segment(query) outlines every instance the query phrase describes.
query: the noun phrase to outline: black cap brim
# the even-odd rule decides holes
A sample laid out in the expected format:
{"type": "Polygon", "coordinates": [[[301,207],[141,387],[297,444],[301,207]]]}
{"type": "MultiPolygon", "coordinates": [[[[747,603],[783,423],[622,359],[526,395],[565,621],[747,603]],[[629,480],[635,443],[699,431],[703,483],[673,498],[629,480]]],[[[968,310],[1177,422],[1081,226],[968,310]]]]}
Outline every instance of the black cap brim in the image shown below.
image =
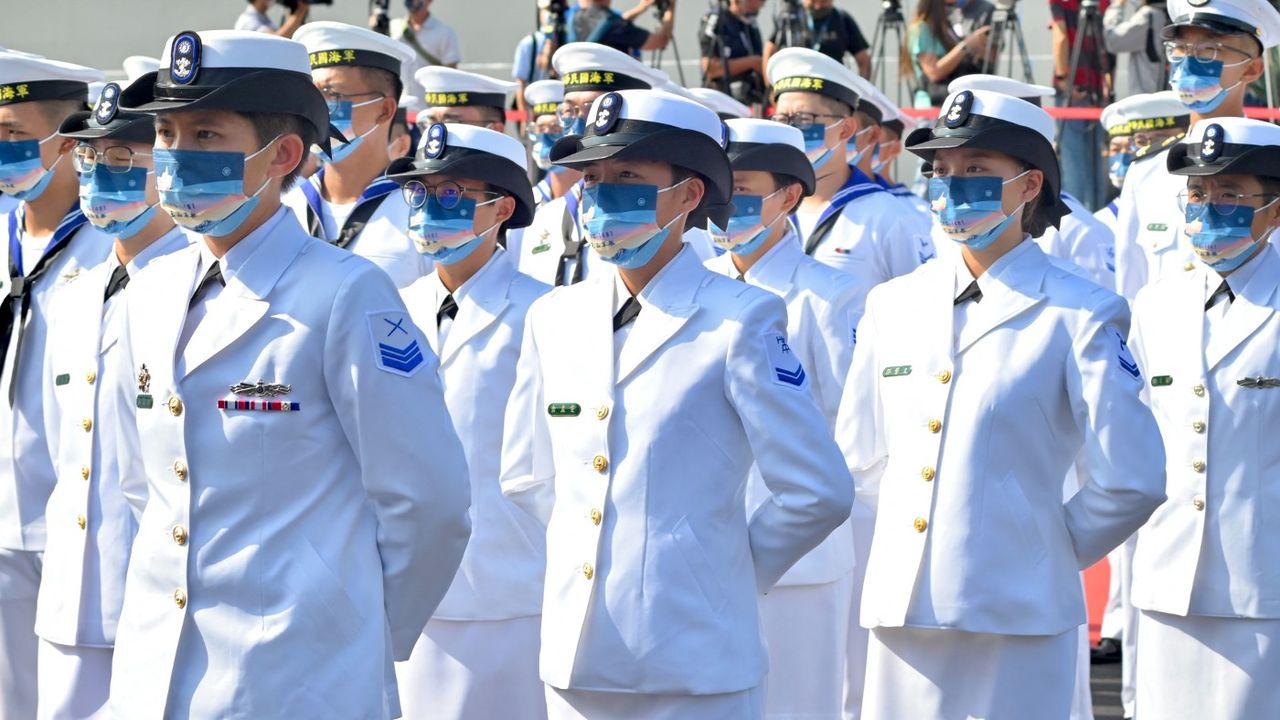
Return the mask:
{"type": "Polygon", "coordinates": [[[803,185],[805,198],[813,193],[816,183],[815,172],[806,155],[798,149],[787,145],[760,143],[731,143],[728,150],[732,171],[761,171],[784,175],[793,179],[803,185]]]}
{"type": "Polygon", "coordinates": [[[1211,162],[1204,162],[1198,158],[1199,144],[1182,142],[1169,147],[1165,165],[1172,176],[1205,177],[1219,175],[1239,175],[1280,179],[1280,146],[1256,146],[1239,154],[1228,157],[1224,155],[1211,162]]]}
{"type": "Polygon", "coordinates": [[[68,115],[59,127],[58,134],[63,137],[85,140],[107,139],[148,144],[154,143],[155,136],[153,115],[139,113],[117,113],[111,122],[104,126],[89,123],[93,116],[93,112],[83,111],[68,115]]]}
{"type": "Polygon", "coordinates": [[[431,175],[448,175],[454,177],[483,181],[508,193],[515,199],[517,208],[506,224],[511,228],[527,227],[533,220],[535,202],[528,178],[524,171],[509,160],[488,153],[476,152],[446,152],[440,159],[410,158],[398,158],[392,161],[386,172],[388,178],[402,185],[412,180],[431,175]]]}

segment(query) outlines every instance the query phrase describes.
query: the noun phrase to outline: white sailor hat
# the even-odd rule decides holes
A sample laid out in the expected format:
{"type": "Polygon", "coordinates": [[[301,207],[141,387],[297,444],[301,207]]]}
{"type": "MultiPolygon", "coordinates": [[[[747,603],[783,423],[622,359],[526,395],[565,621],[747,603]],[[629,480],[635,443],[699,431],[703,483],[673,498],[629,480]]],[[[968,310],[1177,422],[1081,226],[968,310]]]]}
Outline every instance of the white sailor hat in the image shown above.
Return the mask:
{"type": "Polygon", "coordinates": [[[46,58],[41,56],[18,51],[2,50],[0,54],[0,106],[29,101],[52,100],[77,100],[83,103],[88,101],[88,83],[105,81],[105,76],[100,70],[46,58]]]}
{"type": "Polygon", "coordinates": [[[951,81],[948,86],[948,93],[955,93],[965,90],[982,90],[1004,94],[1024,100],[1038,106],[1042,104],[1042,98],[1054,96],[1054,88],[1025,82],[1002,76],[987,74],[971,74],[961,76],[951,81]]]}
{"type": "Polygon", "coordinates": [[[131,83],[147,73],[158,71],[160,66],[160,59],[154,57],[138,55],[134,55],[125,58],[122,64],[123,69],[127,78],[127,82],[131,83]]]}
{"type": "Polygon", "coordinates": [[[882,126],[890,130],[900,138],[908,125],[914,126],[915,120],[911,117],[905,114],[902,109],[895,104],[893,107],[893,115],[882,122],[882,126]]]}
{"type": "Polygon", "coordinates": [[[560,80],[547,79],[533,82],[526,86],[523,95],[526,104],[529,109],[532,120],[541,115],[557,115],[559,106],[564,99],[564,86],[560,80]]]}
{"type": "Polygon", "coordinates": [[[872,117],[878,125],[894,119],[898,111],[897,106],[878,88],[860,77],[857,78],[862,81],[863,90],[857,110],[872,117]]]}
{"type": "Polygon", "coordinates": [[[1280,127],[1265,121],[1234,117],[1203,119],[1195,125],[1185,139],[1169,148],[1166,163],[1170,174],[1188,176],[1209,176],[1221,174],[1246,175],[1280,179],[1280,127]]]}
{"type": "Polygon", "coordinates": [[[1011,95],[984,90],[964,90],[949,95],[933,128],[917,128],[906,137],[905,148],[931,164],[936,150],[964,147],[992,150],[1012,156],[1043,172],[1045,189],[1041,193],[1040,212],[1048,223],[1056,227],[1060,218],[1070,212],[1061,199],[1061,175],[1058,160],[1053,145],[1054,121],[1043,109],[1011,95]]]}
{"type": "Polygon", "coordinates": [[[63,120],[59,128],[60,136],[86,140],[107,138],[130,142],[153,143],[155,137],[153,116],[146,113],[120,111],[119,101],[122,90],[120,85],[114,82],[105,84],[102,88],[93,110],[73,113],[63,120]]]}
{"type": "Polygon", "coordinates": [[[1280,13],[1266,0],[1169,0],[1167,10],[1172,22],[1163,28],[1163,37],[1167,40],[1175,37],[1179,28],[1191,26],[1203,28],[1220,34],[1240,34],[1252,36],[1266,49],[1280,44],[1280,13]]]}
{"type": "Polygon", "coordinates": [[[1130,135],[1137,132],[1176,128],[1185,129],[1190,126],[1190,112],[1173,91],[1166,90],[1160,92],[1131,95],[1106,107],[1101,114],[1101,123],[1111,136],[1130,135]]]}
{"type": "Polygon", "coordinates": [[[394,159],[387,170],[388,178],[402,184],[427,175],[444,175],[482,181],[509,193],[516,201],[517,208],[507,224],[511,228],[525,227],[532,221],[535,204],[529,179],[525,147],[517,140],[505,134],[486,128],[454,123],[444,124],[436,123],[426,128],[414,157],[394,159]]]}
{"type": "Polygon", "coordinates": [[[293,36],[294,40],[303,44],[306,48],[311,69],[344,66],[372,67],[390,72],[396,79],[396,95],[400,92],[400,74],[402,65],[412,60],[414,55],[407,45],[370,29],[333,21],[317,21],[304,24],[293,36]]]}
{"type": "Polygon", "coordinates": [[[712,110],[694,101],[659,90],[625,90],[603,94],[594,101],[587,117],[585,134],[562,137],[551,149],[550,156],[553,163],[574,168],[605,159],[661,161],[695,172],[705,180],[706,189],[702,202],[689,216],[689,225],[703,228],[708,217],[723,226],[731,209],[732,173],[724,148],[727,143],[727,127],[712,110]]]}
{"type": "Polygon", "coordinates": [[[816,182],[814,170],[805,153],[803,134],[797,128],[774,121],[750,118],[725,120],[729,135],[727,151],[733,171],[762,171],[780,174],[793,178],[803,186],[805,196],[812,194],[816,182]]]}
{"type": "Polygon", "coordinates": [[[518,87],[517,83],[501,80],[478,74],[441,66],[429,66],[417,70],[414,75],[415,80],[423,87],[426,104],[431,107],[485,106],[505,110],[508,96],[518,87]]]}
{"type": "Polygon", "coordinates": [[[632,57],[611,47],[591,42],[575,42],[566,44],[557,49],[551,60],[553,67],[563,83],[566,93],[584,91],[613,91],[631,89],[648,89],[661,87],[669,79],[665,72],[649,67],[632,57]]]}
{"type": "Polygon", "coordinates": [[[794,91],[815,93],[840,101],[854,110],[859,110],[859,100],[869,84],[844,65],[821,53],[807,48],[791,47],[775,53],[768,62],[767,75],[772,81],[772,88],[775,98],[785,93],[794,91]]]}
{"type": "Polygon", "coordinates": [[[749,118],[753,116],[750,108],[728,95],[712,88],[689,88],[688,93],[694,99],[715,112],[723,121],[735,118],[749,118]]]}
{"type": "Polygon", "coordinates": [[[306,120],[315,132],[315,137],[303,139],[328,149],[330,135],[341,137],[329,124],[329,112],[323,96],[313,85],[306,49],[301,43],[264,33],[232,30],[184,31],[168,39],[161,56],[159,70],[141,76],[121,92],[120,104],[123,110],[153,113],[176,111],[215,110],[243,113],[288,113],[306,120]]]}

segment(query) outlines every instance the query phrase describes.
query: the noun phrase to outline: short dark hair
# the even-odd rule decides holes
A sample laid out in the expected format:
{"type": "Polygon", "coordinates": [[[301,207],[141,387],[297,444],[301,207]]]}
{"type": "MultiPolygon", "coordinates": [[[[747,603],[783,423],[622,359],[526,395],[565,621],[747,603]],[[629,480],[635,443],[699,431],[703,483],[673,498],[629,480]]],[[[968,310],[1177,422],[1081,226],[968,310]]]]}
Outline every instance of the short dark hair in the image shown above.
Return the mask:
{"type": "MultiPolygon", "coordinates": [[[[773,172],[770,173],[774,186],[774,192],[793,184],[797,184],[801,185],[803,190],[803,183],[797,178],[790,175],[773,172]]],[[[793,207],[787,209],[788,213],[794,212],[804,198],[803,194],[793,207]]]]}
{"type": "Polygon", "coordinates": [[[69,99],[67,100],[46,100],[32,101],[47,120],[57,129],[67,117],[76,112],[84,111],[87,107],[86,103],[79,100],[69,99]]]}
{"type": "Polygon", "coordinates": [[[307,163],[311,145],[320,141],[311,125],[299,116],[288,113],[244,113],[253,125],[259,145],[264,146],[275,138],[289,134],[299,135],[303,144],[303,149],[297,166],[284,176],[281,187],[282,192],[291,189],[307,163]]]}
{"type": "MultiPolygon", "coordinates": [[[[1039,237],[1047,231],[1051,224],[1041,209],[1045,202],[1045,193],[1050,191],[1046,176],[1046,182],[1042,182],[1042,187],[1036,197],[1027,202],[1022,211],[1022,216],[1021,220],[1024,232],[1029,234],[1033,238],[1039,237]]],[[[1020,162],[1020,171],[1025,172],[1032,170],[1044,170],[1024,162],[1020,162]]]]}

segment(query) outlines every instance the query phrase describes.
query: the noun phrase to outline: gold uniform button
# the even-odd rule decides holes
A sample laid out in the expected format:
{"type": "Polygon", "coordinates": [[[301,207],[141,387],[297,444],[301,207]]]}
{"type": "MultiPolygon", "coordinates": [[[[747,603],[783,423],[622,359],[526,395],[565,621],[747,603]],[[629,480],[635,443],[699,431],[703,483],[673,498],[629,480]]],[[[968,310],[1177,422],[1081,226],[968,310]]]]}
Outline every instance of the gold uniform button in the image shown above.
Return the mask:
{"type": "Polygon", "coordinates": [[[925,481],[929,481],[933,480],[936,474],[934,469],[931,467],[924,467],[921,472],[921,476],[925,481]]]}
{"type": "Polygon", "coordinates": [[[585,562],[582,567],[581,571],[585,579],[590,580],[594,577],[594,570],[591,564],[585,562]]]}
{"type": "Polygon", "coordinates": [[[1204,433],[1206,427],[1205,423],[1200,421],[1195,421],[1192,425],[1194,432],[1199,433],[1204,433]]]}
{"type": "Polygon", "coordinates": [[[183,413],[183,404],[180,398],[175,395],[168,400],[168,408],[172,415],[179,416],[183,413]]]}
{"type": "Polygon", "coordinates": [[[1203,397],[1205,394],[1205,386],[1201,384],[1196,384],[1192,389],[1194,394],[1199,397],[1203,397]]]}
{"type": "Polygon", "coordinates": [[[1192,463],[1192,467],[1195,472],[1199,473],[1203,473],[1206,469],[1206,465],[1204,461],[1197,460],[1192,463]]]}
{"type": "Polygon", "coordinates": [[[929,420],[927,425],[930,432],[935,434],[939,432],[942,426],[941,420],[936,419],[929,420]]]}
{"type": "Polygon", "coordinates": [[[593,508],[590,512],[590,518],[593,524],[597,526],[601,525],[602,519],[602,513],[599,509],[593,508]]]}
{"type": "Polygon", "coordinates": [[[610,412],[608,406],[600,406],[596,412],[596,417],[601,420],[603,420],[607,418],[610,412]]]}
{"type": "Polygon", "coordinates": [[[90,476],[90,467],[87,465],[82,465],[80,472],[83,480],[88,480],[90,476]]]}
{"type": "Polygon", "coordinates": [[[938,372],[936,376],[939,382],[943,384],[947,384],[951,380],[952,376],[951,372],[948,370],[943,370],[938,372]]]}
{"type": "Polygon", "coordinates": [[[174,590],[173,597],[174,601],[178,608],[185,608],[187,601],[187,596],[185,592],[181,587],[174,590]]]}
{"type": "Polygon", "coordinates": [[[1205,507],[1205,503],[1203,499],[1197,497],[1192,500],[1193,507],[1198,511],[1203,511],[1205,507]]]}
{"type": "Polygon", "coordinates": [[[92,430],[93,422],[91,418],[83,418],[81,425],[84,431],[88,432],[92,430]]]}
{"type": "Polygon", "coordinates": [[[597,472],[604,473],[608,469],[609,465],[607,458],[602,455],[598,455],[594,457],[592,465],[597,472]]]}
{"type": "Polygon", "coordinates": [[[927,521],[923,518],[915,518],[913,525],[914,529],[919,533],[923,533],[927,529],[928,525],[927,521]]]}
{"type": "Polygon", "coordinates": [[[1194,264],[1188,260],[1183,267],[1184,271],[1192,271],[1194,268],[1194,264]]]}
{"type": "Polygon", "coordinates": [[[77,524],[80,529],[84,530],[87,525],[87,521],[84,515],[78,515],[77,518],[77,524]]]}
{"type": "Polygon", "coordinates": [[[188,474],[188,469],[184,462],[180,460],[176,460],[173,464],[172,469],[176,476],[181,480],[185,480],[188,474]]]}
{"type": "Polygon", "coordinates": [[[187,543],[188,537],[188,532],[182,525],[175,525],[172,529],[171,533],[174,541],[178,546],[183,546],[187,543]]]}
{"type": "Polygon", "coordinates": [[[95,383],[97,378],[96,372],[91,371],[86,374],[86,381],[91,385],[95,383]]]}

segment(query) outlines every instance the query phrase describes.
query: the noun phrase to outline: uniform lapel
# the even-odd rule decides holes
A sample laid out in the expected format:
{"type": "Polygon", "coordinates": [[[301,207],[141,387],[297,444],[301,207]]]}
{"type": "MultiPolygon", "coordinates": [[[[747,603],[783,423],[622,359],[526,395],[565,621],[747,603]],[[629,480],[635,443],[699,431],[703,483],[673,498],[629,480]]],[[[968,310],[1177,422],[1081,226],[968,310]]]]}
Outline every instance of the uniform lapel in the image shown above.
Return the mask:
{"type": "MultiPolygon", "coordinates": [[[[1204,378],[1207,366],[1204,361],[1207,351],[1204,341],[1205,315],[1204,308],[1207,284],[1216,274],[1197,263],[1197,270],[1183,281],[1182,292],[1176,293],[1170,316],[1175,321],[1153,324],[1163,333],[1167,333],[1167,340],[1162,346],[1148,341],[1147,346],[1154,348],[1168,347],[1173,351],[1163,355],[1177,371],[1173,377],[1204,378]]],[[[1154,372],[1158,358],[1152,356],[1148,361],[1154,365],[1148,372],[1154,372]]]]}
{"type": "Polygon", "coordinates": [[[440,354],[441,365],[445,364],[471,339],[495,322],[509,303],[508,291],[515,269],[507,253],[500,248],[474,279],[475,284],[469,289],[443,344],[443,350],[440,354]]]}
{"type": "Polygon", "coordinates": [[[1205,353],[1207,369],[1212,370],[1263,324],[1276,312],[1273,301],[1280,278],[1280,259],[1273,248],[1268,246],[1256,260],[1261,263],[1252,277],[1232,302],[1224,318],[1222,328],[1215,328],[1210,345],[1205,353]]]}
{"type": "Polygon", "coordinates": [[[651,292],[642,293],[642,309],[621,351],[616,383],[621,384],[642,364],[668,340],[680,330],[696,309],[693,297],[706,271],[691,250],[686,247],[673,258],[670,265],[654,278],[651,292]]]}
{"type": "MultiPolygon", "coordinates": [[[[988,273],[979,281],[984,297],[962,329],[957,343],[956,354],[960,354],[989,332],[1040,303],[1044,298],[1041,288],[1044,275],[1049,265],[1048,261],[1042,250],[1032,242],[1024,240],[1029,246],[1020,249],[1027,256],[1014,258],[1011,264],[994,274],[988,273]]],[[[954,289],[954,283],[947,283],[948,290],[954,289]]]]}
{"type": "Polygon", "coordinates": [[[802,259],[806,257],[797,237],[788,233],[755,264],[749,271],[751,283],[768,290],[782,297],[788,297],[794,282],[795,273],[802,259]]]}

